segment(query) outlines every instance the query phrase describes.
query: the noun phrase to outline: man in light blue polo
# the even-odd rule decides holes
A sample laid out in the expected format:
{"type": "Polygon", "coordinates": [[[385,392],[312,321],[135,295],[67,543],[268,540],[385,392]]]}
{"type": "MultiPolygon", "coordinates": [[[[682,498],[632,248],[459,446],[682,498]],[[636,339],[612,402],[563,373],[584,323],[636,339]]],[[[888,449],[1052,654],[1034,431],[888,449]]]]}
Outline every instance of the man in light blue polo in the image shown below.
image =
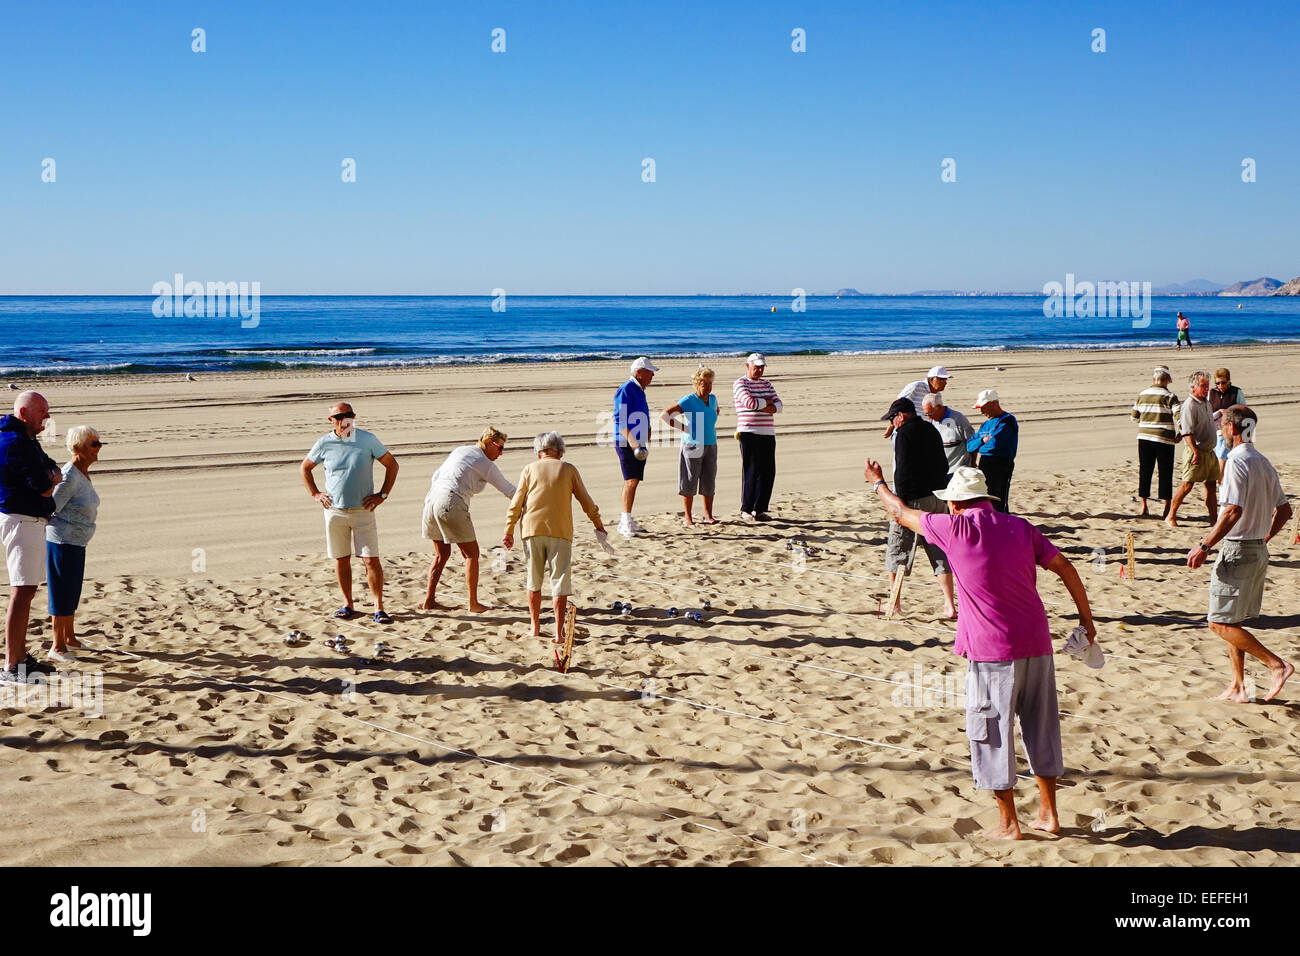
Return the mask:
{"type": "Polygon", "coordinates": [[[343,620],[354,615],[351,558],[354,554],[362,559],[366,569],[367,582],[376,604],[373,620],[377,623],[392,623],[383,606],[383,571],[380,563],[375,509],[387,499],[397,476],[398,463],[374,434],[354,427],[356,414],[349,403],[340,402],[331,406],[329,418],[333,430],[315,442],[301,466],[302,479],[310,494],[324,508],[328,556],[336,561],[336,576],[346,604],[333,615],[343,620]],[[374,493],[373,464],[377,459],[386,468],[381,492],[374,493]],[[318,463],[325,466],[325,491],[319,491],[312,472],[318,463]]]}

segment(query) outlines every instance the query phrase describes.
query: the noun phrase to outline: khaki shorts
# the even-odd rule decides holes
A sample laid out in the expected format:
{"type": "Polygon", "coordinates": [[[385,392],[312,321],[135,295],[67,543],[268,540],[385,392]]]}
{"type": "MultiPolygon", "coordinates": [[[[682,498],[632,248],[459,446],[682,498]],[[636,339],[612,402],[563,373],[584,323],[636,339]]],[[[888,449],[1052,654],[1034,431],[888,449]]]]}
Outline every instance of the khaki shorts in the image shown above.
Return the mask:
{"type": "Polygon", "coordinates": [[[47,519],[18,514],[0,514],[0,536],[5,552],[9,582],[11,586],[39,586],[46,581],[46,535],[47,519]]]}
{"type": "Polygon", "coordinates": [[[374,512],[363,508],[349,509],[325,509],[324,517],[327,539],[327,553],[330,558],[337,559],[354,555],[362,557],[379,557],[377,526],[374,512]]]}
{"type": "Polygon", "coordinates": [[[1212,571],[1208,620],[1214,623],[1239,624],[1260,614],[1269,556],[1264,539],[1248,540],[1224,540],[1212,571]]]}
{"type": "Polygon", "coordinates": [[[1220,478],[1220,467],[1213,448],[1199,450],[1199,465],[1192,465],[1191,456],[1184,443],[1183,448],[1183,455],[1180,465],[1180,481],[1188,483],[1218,482],[1220,478]]]}
{"type": "Polygon", "coordinates": [[[431,540],[446,543],[463,543],[476,542],[477,538],[468,507],[461,498],[451,495],[440,495],[435,498],[426,498],[422,515],[422,536],[431,540]]]}
{"type": "Polygon", "coordinates": [[[541,591],[544,574],[548,566],[550,570],[551,590],[552,597],[571,595],[571,540],[539,535],[524,538],[523,545],[527,561],[527,576],[526,589],[530,591],[541,591]]]}

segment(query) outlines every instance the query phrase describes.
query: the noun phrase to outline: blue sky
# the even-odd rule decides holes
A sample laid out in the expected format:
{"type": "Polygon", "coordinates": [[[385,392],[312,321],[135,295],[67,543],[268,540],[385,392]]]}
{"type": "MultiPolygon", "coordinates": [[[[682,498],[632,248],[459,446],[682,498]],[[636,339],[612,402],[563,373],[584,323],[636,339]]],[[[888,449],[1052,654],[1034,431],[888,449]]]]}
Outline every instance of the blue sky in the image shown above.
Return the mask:
{"type": "Polygon", "coordinates": [[[1203,277],[1219,281],[1300,275],[1300,131],[1292,119],[1300,67],[1287,4],[1228,4],[682,3],[616,3],[6,4],[0,41],[0,293],[141,293],[179,271],[191,279],[261,281],[263,292],[448,293],[675,293],[857,289],[895,293],[927,288],[1036,289],[1065,275],[1167,282],[1203,277]],[[357,183],[340,182],[342,158],[356,158],[357,183]],[[207,53],[191,52],[191,28],[207,30],[207,53]],[[490,52],[492,28],[506,29],[507,53],[490,52]],[[1241,182],[1242,158],[1257,160],[1258,182],[1241,182]],[[940,162],[956,159],[957,182],[940,182],[940,162]],[[807,53],[791,52],[793,28],[807,30],[807,53]],[[43,158],[56,159],[57,182],[41,183],[43,158]],[[657,182],[641,182],[642,158],[655,158],[657,182]],[[1090,51],[1094,27],[1106,29],[1106,53],[1090,51]]]}

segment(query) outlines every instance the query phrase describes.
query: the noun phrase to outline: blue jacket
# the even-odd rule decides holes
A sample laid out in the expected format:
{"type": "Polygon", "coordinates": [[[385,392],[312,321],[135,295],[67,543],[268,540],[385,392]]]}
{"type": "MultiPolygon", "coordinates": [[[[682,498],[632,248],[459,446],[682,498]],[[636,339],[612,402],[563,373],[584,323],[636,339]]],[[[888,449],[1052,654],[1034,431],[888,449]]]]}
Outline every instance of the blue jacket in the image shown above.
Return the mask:
{"type": "Polygon", "coordinates": [[[627,443],[622,436],[622,429],[626,428],[638,443],[645,444],[650,440],[650,425],[648,401],[644,388],[632,378],[628,380],[615,392],[613,413],[616,445],[626,447],[627,443]]]}
{"type": "Polygon", "coordinates": [[[1018,423],[1010,413],[1005,412],[1000,416],[986,420],[977,433],[967,441],[967,451],[973,453],[977,452],[983,456],[1010,459],[1015,459],[1018,445],[1018,423]]]}
{"type": "Polygon", "coordinates": [[[48,518],[55,510],[54,498],[42,496],[54,483],[50,472],[58,470],[57,464],[45,454],[39,442],[27,435],[26,424],[11,414],[0,417],[0,513],[23,515],[48,518]]]}

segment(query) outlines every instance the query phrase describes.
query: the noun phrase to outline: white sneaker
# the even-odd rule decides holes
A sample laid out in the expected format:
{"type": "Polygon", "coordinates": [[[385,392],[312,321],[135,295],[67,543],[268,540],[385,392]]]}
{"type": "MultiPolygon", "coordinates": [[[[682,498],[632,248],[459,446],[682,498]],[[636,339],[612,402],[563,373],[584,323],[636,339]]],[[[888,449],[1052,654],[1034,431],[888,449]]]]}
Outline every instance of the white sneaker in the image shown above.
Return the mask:
{"type": "Polygon", "coordinates": [[[618,533],[625,538],[630,538],[635,537],[637,533],[631,522],[620,522],[618,529],[618,533]]]}
{"type": "Polygon", "coordinates": [[[60,651],[52,649],[47,653],[47,659],[53,661],[61,663],[74,663],[78,660],[74,650],[70,647],[60,651]]]}

